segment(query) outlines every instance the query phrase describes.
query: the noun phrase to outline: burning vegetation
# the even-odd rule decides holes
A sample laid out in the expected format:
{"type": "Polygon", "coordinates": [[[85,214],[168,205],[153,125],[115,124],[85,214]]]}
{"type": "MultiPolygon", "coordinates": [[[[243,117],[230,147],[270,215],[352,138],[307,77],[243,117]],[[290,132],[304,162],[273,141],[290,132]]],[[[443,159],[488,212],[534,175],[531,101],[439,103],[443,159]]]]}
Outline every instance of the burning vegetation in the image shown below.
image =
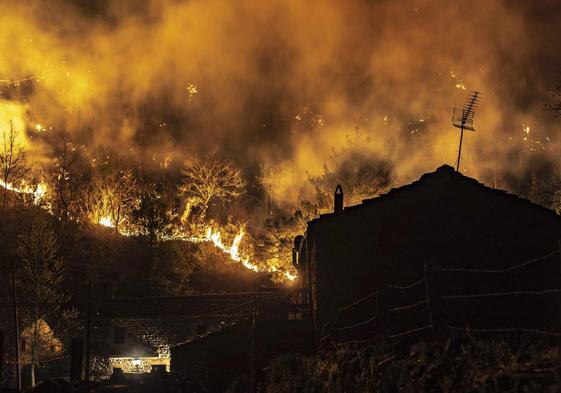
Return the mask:
{"type": "MultiPolygon", "coordinates": [[[[244,224],[221,225],[207,213],[213,202],[225,203],[244,194],[244,185],[239,172],[230,162],[220,160],[214,156],[199,159],[182,170],[183,178],[177,189],[177,195],[181,196],[179,207],[184,206],[182,213],[170,206],[165,206],[159,193],[154,191],[143,191],[131,169],[119,167],[111,169],[106,168],[81,185],[86,191],[80,191],[78,181],[71,172],[76,157],[69,157],[68,148],[66,143],[53,167],[49,169],[45,182],[40,182],[34,187],[29,186],[20,174],[28,169],[24,166],[25,152],[10,138],[14,136],[12,131],[5,138],[5,162],[9,162],[5,171],[5,180],[2,184],[6,202],[10,191],[30,200],[32,204],[42,207],[51,213],[62,223],[72,220],[78,223],[82,221],[110,228],[117,234],[129,237],[149,237],[152,242],[176,240],[197,243],[209,243],[226,254],[233,261],[252,271],[273,273],[280,282],[297,278],[291,265],[278,266],[252,262],[247,246],[243,252],[241,244],[247,234],[244,224]],[[10,154],[15,154],[16,158],[12,159],[10,154]]],[[[145,189],[152,185],[143,185],[145,189]]]]}
{"type": "Polygon", "coordinates": [[[300,285],[291,255],[295,236],[304,233],[307,221],[332,210],[334,187],[342,185],[347,205],[353,205],[417,178],[419,174],[456,160],[459,136],[450,123],[452,103],[461,102],[468,91],[481,90],[486,101],[477,112],[478,132],[465,134],[461,171],[496,188],[512,191],[561,213],[561,166],[557,116],[561,111],[559,50],[553,44],[561,34],[561,11],[554,1],[463,0],[445,3],[436,0],[368,1],[148,0],[97,1],[79,0],[3,0],[0,18],[0,190],[0,295],[11,300],[6,288],[21,290],[30,301],[25,315],[21,316],[23,336],[34,344],[24,360],[34,367],[50,342],[56,354],[68,344],[57,341],[79,318],[66,294],[81,297],[86,282],[97,282],[105,296],[176,295],[254,289],[263,283],[296,287],[300,285]],[[61,307],[43,307],[51,302],[61,307]]]}
{"type": "MultiPolygon", "coordinates": [[[[296,277],[289,259],[293,235],[301,232],[307,219],[330,209],[330,196],[337,183],[342,183],[350,204],[410,180],[425,170],[455,159],[457,136],[449,124],[450,103],[476,87],[486,92],[486,103],[478,115],[483,128],[462,159],[465,171],[502,188],[527,190],[533,173],[542,183],[557,164],[558,143],[552,134],[551,112],[541,110],[548,97],[545,80],[528,60],[555,56],[542,49],[530,49],[529,30],[537,37],[548,38],[538,21],[555,13],[543,9],[530,13],[525,6],[481,2],[489,12],[473,15],[472,26],[494,26],[508,33],[497,37],[492,30],[477,28],[467,37],[457,25],[473,2],[458,2],[453,5],[379,2],[267,4],[246,0],[237,8],[219,1],[149,1],[139,8],[134,1],[90,3],[76,0],[46,7],[40,2],[6,1],[11,11],[0,16],[0,51],[9,54],[0,65],[0,129],[3,134],[2,177],[4,209],[11,190],[50,211],[62,225],[71,222],[104,226],[123,236],[151,238],[150,242],[175,240],[213,244],[232,260],[254,271],[272,272],[280,281],[296,277]],[[511,68],[505,73],[501,52],[511,46],[522,50],[509,52],[511,68]],[[303,23],[301,15],[318,14],[313,23],[303,23]],[[471,48],[469,52],[455,50],[457,41],[471,48]],[[251,23],[238,24],[251,8],[251,23]],[[523,87],[518,81],[521,74],[529,81],[523,87]],[[426,56],[437,48],[439,56],[426,56]]],[[[557,110],[557,94],[550,109],[557,110]]]]}

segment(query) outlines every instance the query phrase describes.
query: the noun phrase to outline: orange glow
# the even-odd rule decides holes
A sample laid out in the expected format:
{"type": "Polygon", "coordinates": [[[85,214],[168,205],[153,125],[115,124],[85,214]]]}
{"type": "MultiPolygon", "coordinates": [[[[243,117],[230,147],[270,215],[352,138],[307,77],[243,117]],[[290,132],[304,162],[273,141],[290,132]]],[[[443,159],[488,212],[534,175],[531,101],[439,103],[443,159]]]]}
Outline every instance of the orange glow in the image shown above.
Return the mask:
{"type": "Polygon", "coordinates": [[[34,187],[25,182],[26,181],[22,182],[20,186],[15,186],[10,183],[5,184],[3,180],[0,180],[0,186],[10,191],[20,194],[33,195],[34,199],[34,203],[38,205],[43,202],[45,197],[47,193],[47,185],[44,183],[39,183],[34,187]]]}
{"type": "Polygon", "coordinates": [[[217,248],[229,255],[230,259],[241,264],[247,269],[256,272],[260,272],[279,273],[283,280],[294,281],[298,276],[289,271],[284,271],[273,265],[263,265],[252,262],[250,257],[243,254],[240,250],[240,245],[246,234],[244,227],[240,226],[230,245],[224,241],[223,230],[217,226],[212,224],[207,226],[205,230],[199,235],[185,236],[182,231],[176,231],[172,237],[175,240],[182,240],[197,243],[207,242],[211,243],[217,248]]]}
{"type": "Polygon", "coordinates": [[[114,228],[114,225],[110,217],[108,216],[103,216],[99,219],[98,224],[100,225],[111,228],[114,228]]]}

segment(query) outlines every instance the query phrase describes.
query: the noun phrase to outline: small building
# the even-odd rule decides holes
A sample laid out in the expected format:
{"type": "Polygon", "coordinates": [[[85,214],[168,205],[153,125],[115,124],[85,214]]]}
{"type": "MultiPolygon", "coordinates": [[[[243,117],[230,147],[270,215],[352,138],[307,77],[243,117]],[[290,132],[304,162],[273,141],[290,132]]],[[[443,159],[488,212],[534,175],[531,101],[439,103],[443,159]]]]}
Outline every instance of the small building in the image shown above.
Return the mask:
{"type": "Polygon", "coordinates": [[[235,383],[246,387],[249,383],[250,365],[250,341],[251,321],[244,320],[239,322],[225,326],[219,331],[209,332],[195,336],[185,342],[171,348],[171,370],[195,382],[199,386],[204,387],[206,392],[224,392],[235,383]]]}
{"type": "Polygon", "coordinates": [[[140,373],[149,372],[156,366],[164,367],[170,372],[170,348],[178,344],[189,340],[205,332],[220,329],[224,322],[245,315],[247,310],[238,306],[255,298],[255,293],[240,293],[238,294],[217,294],[168,297],[122,298],[107,301],[99,305],[93,325],[91,344],[92,369],[94,376],[102,378],[111,374],[114,368],[119,368],[126,373],[140,373]],[[228,315],[223,312],[232,310],[228,315]]]}
{"type": "Polygon", "coordinates": [[[251,315],[229,324],[225,324],[218,330],[197,335],[185,342],[171,348],[171,371],[177,373],[195,382],[207,392],[223,392],[235,386],[238,391],[247,391],[265,378],[264,370],[273,358],[284,353],[291,352],[310,353],[313,349],[313,336],[311,335],[310,322],[306,314],[306,306],[295,304],[294,300],[300,292],[293,289],[271,288],[262,288],[251,307],[253,311],[251,315]]]}
{"type": "Polygon", "coordinates": [[[355,206],[343,207],[343,190],[336,190],[334,212],[309,221],[304,238],[295,242],[298,253],[296,263],[305,286],[310,289],[310,300],[316,337],[321,340],[329,335],[351,340],[369,339],[377,333],[396,338],[412,333],[443,334],[458,331],[494,331],[561,332],[560,319],[561,266],[559,251],[561,236],[561,218],[555,212],[512,194],[486,186],[445,164],[434,172],[425,174],[418,180],[355,206]]]}

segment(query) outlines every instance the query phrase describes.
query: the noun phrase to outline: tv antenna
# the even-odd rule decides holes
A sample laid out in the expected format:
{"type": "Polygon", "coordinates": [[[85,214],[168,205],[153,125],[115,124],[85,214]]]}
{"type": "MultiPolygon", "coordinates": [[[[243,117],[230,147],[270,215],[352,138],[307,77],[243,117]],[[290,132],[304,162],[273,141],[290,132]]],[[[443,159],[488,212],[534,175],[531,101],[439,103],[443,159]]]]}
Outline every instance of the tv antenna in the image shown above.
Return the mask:
{"type": "Polygon", "coordinates": [[[457,162],[456,163],[456,171],[459,171],[461,158],[461,154],[464,130],[475,131],[473,124],[474,113],[476,108],[479,103],[480,98],[481,94],[477,91],[473,91],[468,97],[463,107],[459,108],[455,107],[453,110],[452,121],[453,126],[460,129],[460,138],[457,162]]]}

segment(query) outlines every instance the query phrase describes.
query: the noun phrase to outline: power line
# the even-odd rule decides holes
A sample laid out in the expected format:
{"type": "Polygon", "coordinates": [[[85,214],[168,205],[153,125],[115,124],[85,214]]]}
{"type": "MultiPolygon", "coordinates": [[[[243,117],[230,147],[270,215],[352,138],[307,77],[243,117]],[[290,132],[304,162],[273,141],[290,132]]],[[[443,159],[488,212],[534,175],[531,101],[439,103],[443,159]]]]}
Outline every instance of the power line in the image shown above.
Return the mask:
{"type": "Polygon", "coordinates": [[[340,312],[350,308],[368,299],[377,295],[378,295],[378,291],[375,291],[351,303],[336,310],[338,312],[340,312]]]}
{"type": "Polygon", "coordinates": [[[424,275],[421,279],[408,285],[401,285],[403,286],[397,285],[388,285],[387,287],[389,288],[401,290],[410,289],[419,285],[425,282],[426,277],[424,275]]]}
{"type": "Polygon", "coordinates": [[[557,337],[561,337],[561,333],[544,331],[543,330],[523,328],[498,328],[492,329],[470,328],[462,328],[454,326],[446,325],[444,327],[449,329],[468,332],[496,333],[533,333],[537,334],[553,336],[557,337]]]}
{"type": "Polygon", "coordinates": [[[445,268],[439,269],[439,271],[446,272],[476,273],[506,273],[529,265],[546,259],[550,257],[559,253],[559,249],[555,249],[557,250],[552,251],[545,255],[535,258],[526,261],[503,269],[483,269],[461,268],[445,268]]]}
{"type": "Polygon", "coordinates": [[[508,296],[525,295],[543,295],[555,293],[561,293],[561,289],[549,289],[541,291],[532,291],[528,290],[522,291],[502,292],[490,293],[475,294],[457,295],[449,295],[441,296],[441,299],[452,299],[473,298],[496,297],[508,296]]]}
{"type": "Polygon", "coordinates": [[[377,316],[375,315],[370,318],[361,322],[359,322],[355,324],[343,327],[337,328],[335,329],[341,331],[350,329],[365,325],[372,322],[376,320],[377,316]]]}

